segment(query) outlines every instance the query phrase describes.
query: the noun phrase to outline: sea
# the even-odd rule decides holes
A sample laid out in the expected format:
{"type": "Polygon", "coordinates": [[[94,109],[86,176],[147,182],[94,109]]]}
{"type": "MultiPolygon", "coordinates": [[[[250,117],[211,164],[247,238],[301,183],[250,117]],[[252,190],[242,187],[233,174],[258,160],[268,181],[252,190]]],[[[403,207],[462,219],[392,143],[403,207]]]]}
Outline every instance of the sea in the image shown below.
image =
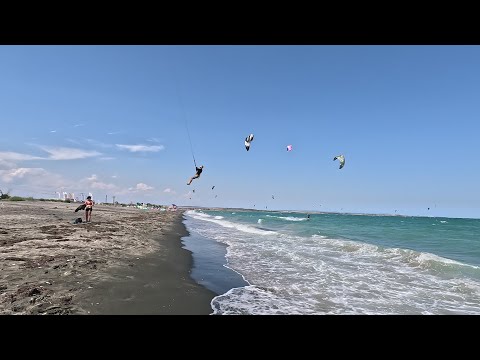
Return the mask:
{"type": "Polygon", "coordinates": [[[393,216],[234,210],[190,210],[185,212],[184,222],[190,235],[183,239],[184,247],[192,251],[194,264],[191,272],[193,279],[218,294],[211,302],[212,314],[224,315],[241,314],[261,315],[328,314],[480,314],[480,219],[393,216]]]}

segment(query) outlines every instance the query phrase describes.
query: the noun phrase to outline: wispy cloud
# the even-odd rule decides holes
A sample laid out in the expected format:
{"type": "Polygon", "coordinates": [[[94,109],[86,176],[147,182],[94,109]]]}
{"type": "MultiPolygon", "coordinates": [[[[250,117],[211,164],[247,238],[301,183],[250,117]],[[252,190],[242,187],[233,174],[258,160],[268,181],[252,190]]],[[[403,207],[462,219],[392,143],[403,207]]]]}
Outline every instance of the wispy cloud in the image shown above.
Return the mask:
{"type": "Polygon", "coordinates": [[[46,159],[44,158],[20,153],[12,152],[0,152],[0,160],[7,161],[24,161],[31,160],[46,159]]]}
{"type": "Polygon", "coordinates": [[[114,131],[112,132],[108,132],[107,135],[114,135],[122,133],[119,131],[114,131]]]}
{"type": "Polygon", "coordinates": [[[82,141],[74,139],[68,138],[64,140],[66,140],[67,141],[77,145],[82,145],[82,141]]]}
{"type": "Polygon", "coordinates": [[[51,130],[50,133],[56,133],[56,130],[51,130]]]}
{"type": "Polygon", "coordinates": [[[115,175],[110,176],[113,178],[117,178],[119,176],[115,175]]]}
{"type": "Polygon", "coordinates": [[[86,124],[75,124],[74,127],[78,127],[83,126],[86,124]]]}
{"type": "Polygon", "coordinates": [[[147,140],[147,141],[152,142],[160,143],[161,141],[157,138],[150,138],[148,139],[147,140]]]}
{"type": "Polygon", "coordinates": [[[48,159],[53,160],[69,160],[82,159],[101,155],[101,153],[94,151],[88,151],[80,149],[60,147],[56,148],[46,147],[41,147],[41,149],[50,154],[48,159]]]}
{"type": "Polygon", "coordinates": [[[102,143],[102,142],[96,140],[90,139],[85,139],[89,144],[100,147],[105,148],[110,148],[114,146],[111,144],[102,143]]]}
{"type": "Polygon", "coordinates": [[[154,189],[154,188],[143,183],[139,183],[133,188],[129,188],[130,191],[146,191],[154,189]]]}
{"type": "Polygon", "coordinates": [[[101,153],[94,151],[88,151],[80,149],[74,148],[69,148],[61,147],[55,148],[40,146],[41,149],[49,154],[49,157],[42,157],[19,153],[13,152],[0,152],[0,160],[4,163],[10,161],[17,161],[40,160],[68,160],[81,159],[101,155],[101,153]]]}
{"type": "Polygon", "coordinates": [[[176,193],[173,189],[169,188],[167,188],[162,191],[165,193],[167,193],[176,194],[176,193]]]}
{"type": "Polygon", "coordinates": [[[98,180],[98,178],[96,174],[92,174],[89,178],[86,179],[89,181],[94,181],[98,180]]]}
{"type": "Polygon", "coordinates": [[[100,157],[99,160],[104,160],[105,161],[109,160],[113,160],[116,158],[112,157],[100,157]]]}
{"type": "Polygon", "coordinates": [[[121,149],[125,149],[131,152],[157,152],[166,148],[162,145],[156,145],[152,146],[144,145],[128,145],[116,144],[117,147],[121,149]]]}

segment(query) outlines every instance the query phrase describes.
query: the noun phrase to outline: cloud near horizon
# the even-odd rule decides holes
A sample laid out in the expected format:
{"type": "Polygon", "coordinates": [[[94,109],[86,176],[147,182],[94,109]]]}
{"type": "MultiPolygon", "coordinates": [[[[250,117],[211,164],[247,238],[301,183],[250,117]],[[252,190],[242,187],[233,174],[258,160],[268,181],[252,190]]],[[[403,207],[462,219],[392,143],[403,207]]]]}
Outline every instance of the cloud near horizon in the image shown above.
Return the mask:
{"type": "Polygon", "coordinates": [[[117,147],[121,149],[125,149],[131,152],[157,152],[165,149],[166,148],[162,145],[155,145],[153,146],[137,144],[139,145],[128,145],[116,144],[117,147]]]}
{"type": "Polygon", "coordinates": [[[183,194],[182,197],[185,198],[190,198],[193,194],[193,193],[190,189],[188,192],[183,194]]]}
{"type": "Polygon", "coordinates": [[[108,183],[93,181],[90,185],[90,187],[94,189],[107,190],[116,190],[120,191],[118,187],[114,184],[108,184],[108,183]]]}
{"type": "Polygon", "coordinates": [[[21,179],[30,175],[44,175],[48,172],[42,168],[17,168],[15,169],[10,169],[8,170],[0,171],[0,175],[3,181],[9,183],[16,179],[21,179]]]}
{"type": "Polygon", "coordinates": [[[28,186],[32,190],[38,191],[38,189],[55,189],[65,187],[71,187],[72,184],[61,175],[49,172],[42,168],[12,168],[14,169],[0,170],[0,179],[6,183],[13,184],[16,186],[28,186]]]}
{"type": "Polygon", "coordinates": [[[137,186],[133,188],[129,188],[130,191],[144,191],[153,190],[154,188],[143,183],[139,183],[135,185],[137,186]]]}
{"type": "Polygon", "coordinates": [[[16,163],[9,161],[4,160],[0,158],[0,169],[9,169],[17,167],[16,163]]]}
{"type": "Polygon", "coordinates": [[[107,190],[111,190],[120,192],[123,190],[120,188],[116,185],[111,183],[107,183],[100,181],[99,180],[98,176],[95,174],[93,174],[89,177],[85,179],[89,182],[89,187],[93,189],[107,190]]]}

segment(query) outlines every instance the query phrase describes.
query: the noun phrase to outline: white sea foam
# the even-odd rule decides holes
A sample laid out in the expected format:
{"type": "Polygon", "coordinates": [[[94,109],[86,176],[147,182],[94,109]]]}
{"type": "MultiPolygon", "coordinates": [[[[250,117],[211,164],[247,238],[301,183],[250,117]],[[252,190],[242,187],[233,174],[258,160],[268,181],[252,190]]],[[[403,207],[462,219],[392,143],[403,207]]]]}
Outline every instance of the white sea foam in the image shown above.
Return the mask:
{"type": "Polygon", "coordinates": [[[266,215],[266,217],[278,218],[281,219],[289,221],[305,221],[308,219],[306,218],[292,217],[276,216],[270,215],[266,215]]]}
{"type": "Polygon", "coordinates": [[[217,219],[216,217],[203,213],[193,211],[189,211],[185,213],[196,219],[206,221],[212,222],[222,226],[226,228],[233,228],[243,232],[261,235],[268,235],[273,233],[273,231],[262,230],[250,225],[246,224],[235,223],[233,222],[221,219],[217,219]]]}

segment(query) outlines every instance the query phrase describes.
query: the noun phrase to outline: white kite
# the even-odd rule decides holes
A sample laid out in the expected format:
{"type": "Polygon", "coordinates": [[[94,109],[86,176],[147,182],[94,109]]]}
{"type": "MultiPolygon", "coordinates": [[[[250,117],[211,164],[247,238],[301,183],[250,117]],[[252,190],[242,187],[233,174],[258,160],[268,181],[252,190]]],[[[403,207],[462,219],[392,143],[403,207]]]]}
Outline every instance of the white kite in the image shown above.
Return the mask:
{"type": "Polygon", "coordinates": [[[342,155],[341,155],[334,157],[334,161],[338,159],[340,163],[339,169],[342,169],[344,167],[345,161],[345,157],[342,155]]]}
{"type": "Polygon", "coordinates": [[[248,152],[249,150],[249,149],[254,138],[254,136],[255,135],[251,134],[250,135],[246,137],[245,142],[245,147],[248,152]]]}

